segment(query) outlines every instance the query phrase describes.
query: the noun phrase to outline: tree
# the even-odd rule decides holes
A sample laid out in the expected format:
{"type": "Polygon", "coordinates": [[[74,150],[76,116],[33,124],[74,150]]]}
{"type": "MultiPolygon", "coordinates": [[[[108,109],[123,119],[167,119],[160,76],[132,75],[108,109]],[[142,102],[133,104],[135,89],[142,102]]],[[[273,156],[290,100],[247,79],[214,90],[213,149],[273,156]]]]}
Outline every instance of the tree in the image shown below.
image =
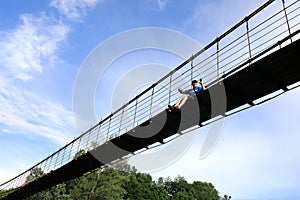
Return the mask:
{"type": "Polygon", "coordinates": [[[123,199],[124,195],[127,193],[123,186],[129,181],[129,177],[126,173],[122,173],[111,168],[105,168],[99,175],[100,178],[98,179],[97,184],[96,190],[93,191],[93,194],[91,194],[91,200],[103,199],[104,200],[118,200],[123,199]]]}
{"type": "Polygon", "coordinates": [[[168,177],[164,179],[164,188],[169,196],[172,197],[175,195],[175,191],[173,186],[173,182],[171,178],[169,177],[168,177]]]}
{"type": "Polygon", "coordinates": [[[7,196],[8,194],[13,192],[17,189],[13,188],[10,188],[12,189],[4,190],[0,190],[0,198],[7,196]]]}
{"type": "Polygon", "coordinates": [[[74,159],[75,160],[79,157],[85,154],[86,153],[85,150],[82,149],[80,150],[75,154],[74,159]]]}
{"type": "Polygon", "coordinates": [[[90,196],[90,194],[97,181],[97,176],[96,172],[92,172],[68,182],[66,185],[66,191],[72,199],[77,200],[88,200],[90,196]]]}
{"type": "Polygon", "coordinates": [[[177,176],[173,182],[172,184],[173,190],[175,193],[173,197],[173,199],[177,200],[186,199],[191,199],[191,195],[194,193],[192,191],[193,189],[190,184],[186,181],[184,177],[180,176],[177,176]]]}
{"type": "Polygon", "coordinates": [[[211,183],[196,181],[191,184],[186,181],[184,177],[180,176],[177,176],[174,180],[173,182],[169,177],[164,180],[164,187],[166,191],[171,198],[172,199],[179,200],[184,199],[205,200],[219,200],[220,198],[218,194],[218,192],[211,183]]]}
{"type": "Polygon", "coordinates": [[[159,199],[163,200],[164,199],[168,199],[168,195],[163,186],[160,186],[156,184],[156,183],[152,181],[152,177],[148,174],[136,173],[129,175],[130,179],[125,186],[127,193],[125,196],[125,199],[141,199],[148,200],[148,199],[152,200],[159,199]]]}
{"type": "Polygon", "coordinates": [[[194,181],[191,186],[192,186],[193,190],[193,195],[195,199],[200,200],[205,200],[209,199],[214,200],[219,200],[220,198],[220,197],[217,190],[214,188],[213,184],[204,182],[196,181],[194,181]]]}
{"type": "Polygon", "coordinates": [[[30,174],[26,177],[25,181],[25,185],[26,184],[35,180],[40,177],[42,177],[45,173],[41,170],[43,169],[39,168],[36,167],[30,170],[30,174]]]}
{"type": "Polygon", "coordinates": [[[51,188],[51,189],[41,192],[37,194],[35,194],[25,199],[28,200],[51,200],[55,199],[64,200],[71,200],[71,199],[67,193],[66,195],[66,192],[65,183],[61,183],[63,184],[60,184],[51,188]]]}
{"type": "Polygon", "coordinates": [[[163,177],[159,177],[157,182],[155,183],[159,186],[164,186],[164,181],[163,177]]]}
{"type": "Polygon", "coordinates": [[[129,160],[123,160],[112,164],[112,168],[115,170],[124,172],[129,173],[136,173],[137,171],[137,170],[134,166],[130,166],[127,162],[129,160]]]}
{"type": "MultiPolygon", "coordinates": [[[[67,200],[124,200],[122,199],[133,200],[137,199],[142,200],[193,200],[230,200],[232,196],[224,195],[224,197],[220,197],[218,192],[211,183],[196,181],[188,183],[183,176],[178,176],[173,180],[169,177],[163,179],[161,176],[157,181],[153,181],[151,175],[137,172],[135,168],[130,166],[124,162],[119,162],[101,170],[99,169],[88,173],[81,177],[56,186],[50,189],[31,196],[26,200],[50,200],[54,199],[67,200]]],[[[39,168],[35,168],[30,171],[30,179],[33,180],[40,177],[45,173],[39,168]]],[[[7,191],[0,191],[0,195],[5,195],[7,191]]]]}

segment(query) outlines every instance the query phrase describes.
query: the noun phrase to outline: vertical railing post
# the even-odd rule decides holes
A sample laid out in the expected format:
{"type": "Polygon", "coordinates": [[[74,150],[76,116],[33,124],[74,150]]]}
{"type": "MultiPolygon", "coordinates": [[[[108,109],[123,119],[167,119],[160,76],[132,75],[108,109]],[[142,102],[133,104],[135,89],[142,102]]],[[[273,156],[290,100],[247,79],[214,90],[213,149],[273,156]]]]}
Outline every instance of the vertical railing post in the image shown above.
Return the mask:
{"type": "Polygon", "coordinates": [[[60,151],[55,154],[53,155],[57,155],[57,157],[55,161],[53,169],[54,168],[55,169],[57,162],[59,157],[60,151]]]}
{"type": "Polygon", "coordinates": [[[25,183],[26,179],[26,174],[24,173],[21,177],[20,175],[21,184],[18,186],[21,186],[25,183]]]}
{"type": "Polygon", "coordinates": [[[136,115],[138,103],[138,97],[136,100],[134,113],[133,126],[133,130],[134,130],[136,119],[136,115]]]}
{"type": "Polygon", "coordinates": [[[171,90],[172,84],[172,75],[170,75],[169,88],[169,93],[168,104],[172,103],[171,102],[171,94],[172,88],[171,90]]]}
{"type": "Polygon", "coordinates": [[[80,145],[82,137],[81,135],[79,138],[78,146],[77,151],[76,153],[75,151],[75,154],[79,152],[80,150],[80,145]]]}
{"type": "Polygon", "coordinates": [[[66,153],[66,149],[65,147],[62,159],[62,161],[61,165],[63,165],[63,162],[65,158],[66,153]]]}
{"type": "Polygon", "coordinates": [[[86,144],[86,150],[88,150],[88,146],[91,132],[93,131],[91,130],[90,129],[88,136],[86,144]]]}
{"type": "Polygon", "coordinates": [[[50,157],[50,162],[48,164],[48,170],[46,171],[50,171],[51,161],[52,163],[53,156],[50,157]]]}
{"type": "Polygon", "coordinates": [[[108,137],[110,129],[111,121],[112,115],[109,120],[109,122],[107,132],[106,142],[109,141],[109,135],[108,137]]]}
{"type": "Polygon", "coordinates": [[[152,90],[150,104],[150,114],[149,119],[153,118],[152,117],[152,108],[153,102],[154,88],[156,87],[153,87],[152,90]]]}
{"type": "Polygon", "coordinates": [[[194,55],[192,55],[193,60],[192,58],[191,63],[191,81],[189,82],[192,82],[193,78],[193,73],[194,65],[193,66],[194,57],[193,59],[194,55]]]}
{"type": "Polygon", "coordinates": [[[14,187],[15,181],[15,179],[13,180],[8,183],[7,184],[6,188],[10,189],[11,188],[16,188],[14,187]]]}
{"type": "Polygon", "coordinates": [[[46,173],[44,169],[44,167],[46,160],[44,160],[44,161],[40,163],[40,167],[42,171],[46,173]]]}
{"type": "Polygon", "coordinates": [[[71,155],[74,142],[72,142],[70,151],[68,159],[69,162],[70,158],[71,155]]]}
{"type": "Polygon", "coordinates": [[[119,131],[118,132],[118,136],[120,136],[121,128],[122,128],[123,118],[125,108],[122,109],[122,110],[120,122],[119,131]]]}
{"type": "MultiPolygon", "coordinates": [[[[286,23],[288,28],[289,36],[291,36],[291,32],[288,18],[286,10],[285,1],[286,0],[282,0],[283,9],[286,21],[286,23]]],[[[290,37],[291,42],[292,44],[292,37],[290,37]]]]}
{"type": "Polygon", "coordinates": [[[16,186],[17,187],[22,184],[20,184],[21,180],[21,176],[20,175],[17,179],[17,180],[14,181],[16,186]]]}
{"type": "Polygon", "coordinates": [[[248,44],[249,58],[249,62],[250,60],[249,64],[253,63],[252,62],[252,58],[251,47],[250,43],[251,44],[250,40],[249,27],[248,20],[249,20],[247,17],[245,18],[246,24],[247,38],[248,44]]]}
{"type": "Polygon", "coordinates": [[[22,185],[23,184],[24,178],[23,179],[24,175],[20,176],[19,176],[18,180],[19,179],[17,186],[18,184],[18,187],[22,185]]]}
{"type": "Polygon", "coordinates": [[[217,70],[217,79],[219,83],[219,73],[220,69],[219,62],[219,41],[220,41],[219,37],[216,38],[217,46],[217,50],[216,55],[217,53],[217,66],[216,64],[217,70]]]}
{"type": "Polygon", "coordinates": [[[22,180],[22,176],[20,176],[14,181],[16,182],[16,186],[19,187],[21,184],[22,180]]]}
{"type": "MultiPolygon", "coordinates": [[[[97,132],[96,139],[96,145],[98,145],[98,139],[100,132],[101,124],[103,123],[98,124],[99,127],[97,132]]],[[[95,147],[97,146],[93,147],[93,149],[97,148],[95,147]]],[[[102,122],[102,119],[99,121],[102,122]]]]}

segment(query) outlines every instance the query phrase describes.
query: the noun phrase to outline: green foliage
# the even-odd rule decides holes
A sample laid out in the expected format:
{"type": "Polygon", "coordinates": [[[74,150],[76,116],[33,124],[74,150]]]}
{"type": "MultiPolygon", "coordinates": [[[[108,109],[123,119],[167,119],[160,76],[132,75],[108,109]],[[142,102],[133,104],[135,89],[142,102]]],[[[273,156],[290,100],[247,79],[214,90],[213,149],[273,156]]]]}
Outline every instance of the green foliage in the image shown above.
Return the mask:
{"type": "Polygon", "coordinates": [[[204,200],[209,199],[216,200],[220,199],[220,198],[217,191],[211,183],[202,182],[198,181],[194,181],[192,185],[193,190],[192,192],[195,199],[200,200],[204,200]]]}
{"type": "Polygon", "coordinates": [[[0,190],[0,198],[4,197],[10,193],[11,193],[15,190],[13,187],[12,189],[4,190],[0,190]]]}
{"type": "MultiPolygon", "coordinates": [[[[187,182],[184,177],[180,176],[177,177],[173,180],[168,177],[164,179],[161,176],[157,181],[153,181],[151,176],[148,174],[139,173],[136,169],[131,167],[127,163],[121,162],[111,166],[110,168],[106,168],[88,173],[81,177],[62,184],[60,184],[48,190],[27,198],[27,200],[50,200],[54,199],[65,200],[134,200],[143,200],[228,200],[232,198],[224,194],[224,197],[220,197],[217,191],[211,183],[196,181],[192,183],[187,182]]],[[[38,170],[34,170],[34,173],[37,177],[43,174],[38,170]]]]}
{"type": "Polygon", "coordinates": [[[127,193],[125,196],[125,199],[132,200],[137,199],[141,199],[141,200],[145,199],[149,200],[154,199],[152,200],[159,199],[168,199],[168,196],[166,192],[162,186],[157,185],[152,181],[152,177],[150,175],[146,174],[139,173],[135,173],[129,175],[130,180],[125,186],[127,193]]]}
{"type": "Polygon", "coordinates": [[[117,163],[112,164],[112,168],[118,171],[120,171],[130,173],[136,173],[137,171],[137,169],[136,168],[131,166],[127,164],[127,160],[122,160],[124,161],[115,162],[117,163]]]}
{"type": "Polygon", "coordinates": [[[164,187],[171,199],[180,200],[186,200],[190,199],[197,200],[219,200],[220,198],[218,192],[211,183],[196,181],[191,184],[190,184],[186,181],[184,177],[178,176],[178,178],[177,176],[173,182],[170,178],[166,178],[164,182],[164,187]]]}
{"type": "Polygon", "coordinates": [[[64,200],[71,200],[71,199],[67,193],[66,195],[66,189],[65,185],[67,185],[63,183],[54,187],[49,190],[33,195],[26,199],[29,200],[51,200],[55,199],[64,200]]]}
{"type": "Polygon", "coordinates": [[[82,149],[76,153],[74,157],[74,161],[75,160],[79,157],[85,154],[86,153],[84,149],[83,151],[82,149]]]}
{"type": "MultiPolygon", "coordinates": [[[[25,181],[21,187],[22,187],[31,182],[41,177],[45,174],[42,170],[41,168],[36,167],[31,169],[29,174],[26,178],[25,181]]],[[[17,189],[18,188],[12,188],[8,190],[0,190],[0,198],[1,198],[7,195],[17,189]]]]}
{"type": "Polygon", "coordinates": [[[124,186],[129,180],[127,173],[123,173],[119,171],[117,171],[111,168],[107,168],[100,174],[100,178],[98,182],[97,183],[98,187],[96,187],[91,198],[92,199],[94,200],[99,199],[111,200],[116,199],[123,199],[123,198],[126,193],[126,189],[125,191],[124,186]]]}
{"type": "Polygon", "coordinates": [[[25,182],[25,184],[29,183],[35,180],[40,177],[42,177],[45,173],[41,170],[43,169],[39,168],[36,167],[30,170],[30,174],[26,177],[25,182]]]}
{"type": "Polygon", "coordinates": [[[91,191],[97,180],[96,177],[96,173],[94,172],[81,177],[67,183],[67,187],[69,195],[72,198],[70,199],[79,200],[87,200],[91,191]]]}

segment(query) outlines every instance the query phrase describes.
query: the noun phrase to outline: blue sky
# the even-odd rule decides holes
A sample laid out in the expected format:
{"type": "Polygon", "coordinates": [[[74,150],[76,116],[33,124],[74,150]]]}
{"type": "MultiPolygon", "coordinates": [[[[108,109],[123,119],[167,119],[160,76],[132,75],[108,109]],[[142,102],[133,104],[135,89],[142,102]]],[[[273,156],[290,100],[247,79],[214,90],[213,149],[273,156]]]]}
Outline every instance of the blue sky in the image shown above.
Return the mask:
{"type": "MultiPolygon", "coordinates": [[[[260,0],[255,1],[231,0],[200,0],[196,1],[172,0],[146,0],[136,1],[106,0],[24,1],[11,0],[0,3],[0,130],[0,161],[0,183],[5,181],[24,171],[78,135],[74,119],[72,96],[77,75],[83,62],[93,49],[114,35],[136,28],[155,27],[171,29],[182,33],[204,46],[266,1],[260,0]]],[[[232,195],[234,199],[300,199],[300,182],[297,178],[300,174],[300,161],[298,143],[299,137],[298,121],[300,90],[296,89],[269,102],[229,117],[225,121],[221,137],[215,148],[207,158],[199,160],[200,147],[204,141],[206,130],[199,130],[195,142],[182,158],[172,165],[153,173],[154,177],[176,177],[179,173],[189,181],[198,180],[212,182],[221,193],[232,195]]],[[[140,59],[150,62],[148,57],[169,66],[175,66],[181,63],[181,60],[146,51],[144,55],[139,54],[140,59]]],[[[110,111],[110,99],[98,90],[97,97],[101,105],[97,104],[97,118],[105,117],[110,111]]],[[[136,64],[129,59],[125,65],[136,64]]],[[[101,82],[99,88],[105,88],[105,83],[101,82]]],[[[117,81],[120,77],[111,77],[117,81]]],[[[118,76],[123,74],[114,73],[118,76]]]]}

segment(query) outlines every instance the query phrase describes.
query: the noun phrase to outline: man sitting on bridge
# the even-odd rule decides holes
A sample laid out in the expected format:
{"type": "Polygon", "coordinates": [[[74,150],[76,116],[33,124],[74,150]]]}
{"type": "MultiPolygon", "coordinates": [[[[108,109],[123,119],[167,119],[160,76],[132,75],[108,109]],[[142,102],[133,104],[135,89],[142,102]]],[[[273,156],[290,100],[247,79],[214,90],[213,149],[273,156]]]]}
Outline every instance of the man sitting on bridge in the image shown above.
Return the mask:
{"type": "Polygon", "coordinates": [[[206,89],[203,83],[202,79],[199,80],[201,81],[193,80],[192,83],[192,89],[185,90],[185,91],[181,88],[178,89],[178,90],[181,94],[185,94],[177,101],[177,103],[172,106],[173,105],[168,105],[169,108],[167,110],[168,112],[172,112],[172,110],[180,110],[181,108],[185,103],[188,99],[189,98],[193,98],[195,97],[197,93],[201,92],[201,91],[206,89]]]}

